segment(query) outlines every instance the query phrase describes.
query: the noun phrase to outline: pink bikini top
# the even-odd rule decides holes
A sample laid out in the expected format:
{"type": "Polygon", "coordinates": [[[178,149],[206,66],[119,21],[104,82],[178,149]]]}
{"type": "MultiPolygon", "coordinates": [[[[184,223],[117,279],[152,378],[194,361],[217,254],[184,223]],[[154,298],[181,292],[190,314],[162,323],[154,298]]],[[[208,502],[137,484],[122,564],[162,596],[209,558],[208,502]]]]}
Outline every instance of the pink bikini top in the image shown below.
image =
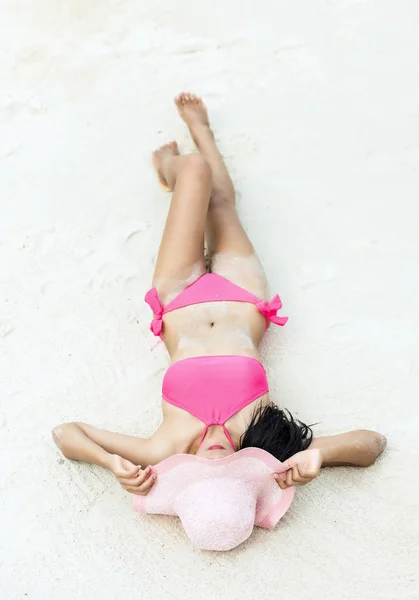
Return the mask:
{"type": "MultiPolygon", "coordinates": [[[[261,363],[252,357],[229,355],[227,356],[204,356],[188,358],[177,362],[169,367],[163,380],[163,397],[165,401],[186,411],[202,421],[205,426],[199,445],[203,442],[209,426],[214,425],[221,425],[230,444],[235,449],[233,441],[225,426],[226,421],[246,406],[269,391],[266,373],[261,363]]],[[[283,306],[278,294],[269,302],[260,299],[221,276],[208,272],[186,288],[165,307],[160,302],[156,288],[152,288],[146,295],[145,299],[155,315],[150,327],[155,336],[161,336],[164,314],[186,306],[207,302],[226,301],[245,302],[255,304],[266,320],[265,331],[270,322],[284,326],[289,318],[277,316],[278,310],[283,306]]]]}
{"type": "Polygon", "coordinates": [[[267,379],[264,368],[260,362],[253,358],[244,356],[227,355],[229,356],[202,356],[189,358],[176,362],[170,366],[164,377],[162,387],[162,394],[165,401],[186,411],[206,424],[198,446],[202,444],[208,429],[212,425],[221,425],[234,451],[235,447],[225,424],[232,416],[249,404],[269,391],[267,379]]]}

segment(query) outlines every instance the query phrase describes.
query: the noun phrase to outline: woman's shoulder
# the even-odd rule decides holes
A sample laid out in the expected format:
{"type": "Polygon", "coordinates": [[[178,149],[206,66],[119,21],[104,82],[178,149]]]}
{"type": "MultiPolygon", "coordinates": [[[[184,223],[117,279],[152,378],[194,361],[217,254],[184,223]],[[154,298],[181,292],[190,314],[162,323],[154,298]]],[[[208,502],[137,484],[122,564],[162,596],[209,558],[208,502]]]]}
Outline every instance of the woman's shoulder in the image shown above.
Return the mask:
{"type": "Polygon", "coordinates": [[[185,428],[179,427],[175,423],[164,420],[153,436],[148,439],[150,456],[153,458],[153,465],[175,454],[184,453],[188,453],[189,448],[191,445],[191,436],[186,434],[185,428]]]}

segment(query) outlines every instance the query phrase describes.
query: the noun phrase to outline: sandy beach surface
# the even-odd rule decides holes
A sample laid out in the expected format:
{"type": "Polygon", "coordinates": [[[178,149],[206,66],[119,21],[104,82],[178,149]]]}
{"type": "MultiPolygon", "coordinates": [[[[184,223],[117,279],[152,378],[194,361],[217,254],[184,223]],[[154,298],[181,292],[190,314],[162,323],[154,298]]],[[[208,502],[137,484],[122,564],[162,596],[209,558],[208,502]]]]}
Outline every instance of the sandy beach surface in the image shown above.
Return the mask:
{"type": "Polygon", "coordinates": [[[419,160],[418,5],[412,1],[321,0],[286,1],[90,0],[1,2],[0,35],[0,344],[0,600],[101,600],[168,599],[417,600],[418,481],[419,295],[418,177],[419,160]],[[272,292],[280,292],[289,324],[282,330],[271,328],[262,347],[273,399],[316,427],[317,435],[359,428],[377,429],[388,437],[388,450],[371,469],[326,469],[316,481],[298,492],[292,507],[273,533],[257,529],[249,541],[230,553],[202,553],[190,546],[177,519],[140,516],[131,511],[131,499],[108,472],[64,460],[51,440],[50,428],[65,420],[82,420],[101,427],[147,437],[160,422],[160,384],[169,361],[164,348],[149,332],[150,313],[142,298],[149,287],[169,199],[156,183],[150,160],[151,149],[175,137],[184,152],[194,148],[171,100],[183,88],[201,94],[208,104],[213,126],[237,187],[239,212],[267,272],[272,292]]]}

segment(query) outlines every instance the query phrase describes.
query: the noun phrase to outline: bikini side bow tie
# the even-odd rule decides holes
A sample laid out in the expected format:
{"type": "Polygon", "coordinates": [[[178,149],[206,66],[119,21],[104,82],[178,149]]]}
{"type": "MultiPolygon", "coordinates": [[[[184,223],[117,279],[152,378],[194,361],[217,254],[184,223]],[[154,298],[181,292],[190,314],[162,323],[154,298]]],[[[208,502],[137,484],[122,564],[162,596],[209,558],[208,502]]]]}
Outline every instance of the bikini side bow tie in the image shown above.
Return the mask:
{"type": "Polygon", "coordinates": [[[153,312],[155,316],[151,322],[150,329],[155,336],[160,336],[162,329],[163,323],[162,319],[164,310],[162,303],[160,302],[156,288],[152,288],[152,289],[148,291],[145,297],[145,300],[150,307],[153,312]]]}
{"type": "Polygon", "coordinates": [[[277,313],[282,307],[282,302],[279,295],[275,295],[269,302],[265,300],[259,301],[256,305],[259,311],[271,322],[280,326],[284,326],[288,320],[288,317],[278,317],[277,313]]]}

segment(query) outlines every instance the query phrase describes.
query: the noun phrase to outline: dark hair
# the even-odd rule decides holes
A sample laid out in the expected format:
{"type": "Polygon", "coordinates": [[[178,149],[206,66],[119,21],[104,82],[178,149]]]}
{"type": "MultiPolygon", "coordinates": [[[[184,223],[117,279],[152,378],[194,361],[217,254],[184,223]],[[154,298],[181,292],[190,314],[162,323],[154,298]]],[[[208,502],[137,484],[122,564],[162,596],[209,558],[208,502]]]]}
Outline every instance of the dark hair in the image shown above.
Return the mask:
{"type": "Polygon", "coordinates": [[[248,447],[258,447],[270,453],[282,462],[286,460],[298,452],[307,449],[311,443],[313,437],[313,433],[311,427],[295,419],[288,410],[283,410],[271,402],[267,405],[258,405],[253,413],[251,421],[247,429],[241,437],[240,444],[240,449],[248,447]]]}

